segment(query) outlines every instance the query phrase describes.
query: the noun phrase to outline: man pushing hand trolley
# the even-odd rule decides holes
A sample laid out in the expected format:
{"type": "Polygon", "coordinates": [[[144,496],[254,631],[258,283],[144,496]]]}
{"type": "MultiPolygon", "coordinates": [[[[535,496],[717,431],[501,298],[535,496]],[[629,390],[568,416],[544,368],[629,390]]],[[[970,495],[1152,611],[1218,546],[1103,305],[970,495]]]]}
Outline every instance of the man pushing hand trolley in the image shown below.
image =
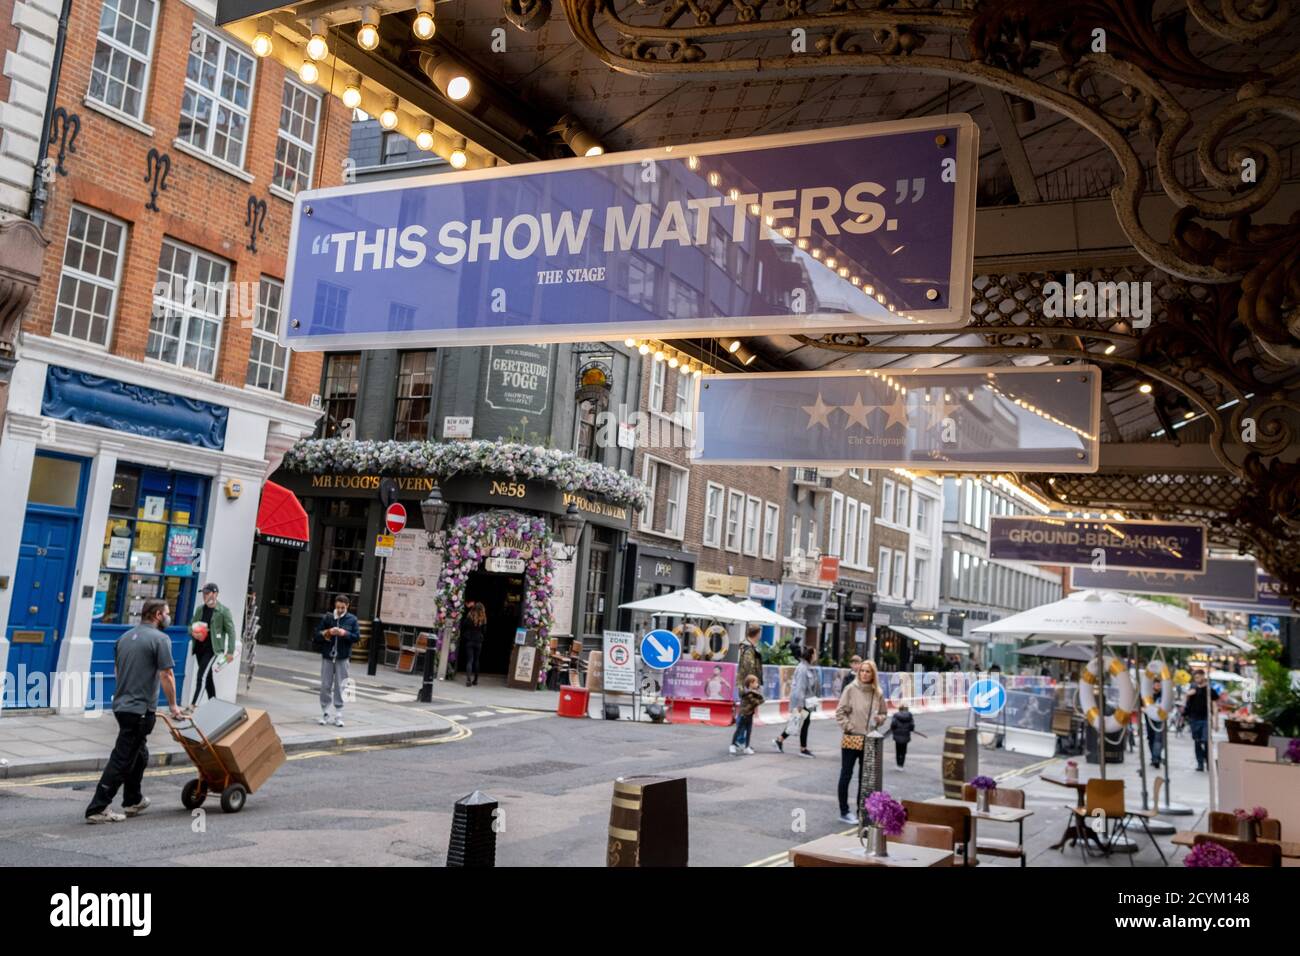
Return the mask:
{"type": "Polygon", "coordinates": [[[209,793],[219,794],[222,811],[235,814],[244,808],[248,795],[260,788],[286,759],[282,744],[265,711],[245,708],[218,700],[209,700],[190,717],[173,721],[163,717],[173,738],[180,744],[198,772],[197,778],[187,781],[182,790],[181,801],[185,809],[194,810],[204,803],[209,793]]]}

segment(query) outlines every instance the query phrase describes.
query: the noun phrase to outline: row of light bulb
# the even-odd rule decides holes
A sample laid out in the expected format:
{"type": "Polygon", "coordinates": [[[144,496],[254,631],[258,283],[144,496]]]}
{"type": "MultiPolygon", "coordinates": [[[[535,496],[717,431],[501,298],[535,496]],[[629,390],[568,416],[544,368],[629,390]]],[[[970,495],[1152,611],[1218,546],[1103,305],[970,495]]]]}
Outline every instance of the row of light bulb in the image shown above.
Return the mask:
{"type": "MultiPolygon", "coordinates": [[[[356,36],[358,45],[369,52],[375,50],[379,44],[379,13],[371,6],[363,6],[361,10],[361,23],[356,36]]],[[[417,0],[415,17],[412,23],[412,33],[416,39],[426,41],[432,38],[436,31],[434,16],[434,0],[417,0]]],[[[330,54],[326,38],[324,21],[319,18],[313,18],[310,25],[310,37],[306,47],[307,57],[317,61],[323,60],[330,54]]],[[[262,18],[258,23],[252,46],[253,51],[259,58],[269,56],[273,48],[273,22],[268,18],[262,18]]],[[[467,77],[461,77],[455,92],[447,91],[451,99],[461,99],[469,93],[470,84],[467,77]]]]}
{"type": "Polygon", "coordinates": [[[682,376],[693,375],[698,378],[704,373],[715,374],[716,369],[671,348],[656,340],[645,340],[629,337],[624,340],[625,347],[634,348],[642,355],[652,355],[655,362],[667,362],[668,367],[677,369],[682,376]]]}
{"type": "MultiPolygon", "coordinates": [[[[834,255],[823,251],[821,247],[812,247],[807,238],[796,238],[796,230],[792,227],[775,227],[775,218],[771,215],[764,217],[764,225],[788,240],[793,240],[796,247],[802,251],[810,251],[811,257],[876,300],[881,305],[891,312],[897,311],[894,304],[890,302],[869,283],[864,281],[861,276],[853,272],[834,255]]],[[[705,178],[709,185],[723,192],[735,203],[742,193],[739,188],[725,186],[718,171],[714,170],[707,173],[705,178]]],[[[698,156],[689,156],[686,161],[689,169],[696,172],[700,169],[701,162],[698,156]]],[[[761,206],[752,202],[747,209],[757,219],[761,214],[761,206]]],[[[901,320],[910,321],[910,316],[902,315],[901,320]]]]}

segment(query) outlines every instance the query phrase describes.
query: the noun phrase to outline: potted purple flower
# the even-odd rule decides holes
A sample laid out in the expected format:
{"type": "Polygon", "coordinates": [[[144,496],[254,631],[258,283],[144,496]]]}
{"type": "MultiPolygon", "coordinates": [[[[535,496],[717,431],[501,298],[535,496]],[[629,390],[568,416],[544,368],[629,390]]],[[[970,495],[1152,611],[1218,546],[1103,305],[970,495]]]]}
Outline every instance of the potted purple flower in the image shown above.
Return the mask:
{"type": "Polygon", "coordinates": [[[868,850],[868,855],[881,857],[888,856],[885,836],[896,836],[901,833],[907,818],[906,810],[886,791],[875,791],[866,798],[863,805],[863,822],[866,836],[860,831],[859,839],[868,850]]]}
{"type": "Polygon", "coordinates": [[[1285,758],[1292,763],[1300,764],[1300,738],[1291,738],[1285,752],[1285,758]]]}
{"type": "Polygon", "coordinates": [[[990,791],[997,789],[997,783],[993,778],[982,775],[976,777],[970,781],[970,785],[975,789],[977,809],[980,812],[988,812],[990,803],[990,791]]]}
{"type": "Polygon", "coordinates": [[[1230,850],[1218,843],[1208,841],[1195,845],[1184,860],[1184,867],[1201,868],[1224,868],[1240,866],[1239,860],[1230,850]]]}
{"type": "Polygon", "coordinates": [[[1257,806],[1249,810],[1242,808],[1236,808],[1233,812],[1238,824],[1238,839],[1252,843],[1257,842],[1260,823],[1268,817],[1268,811],[1264,807],[1257,806]]]}

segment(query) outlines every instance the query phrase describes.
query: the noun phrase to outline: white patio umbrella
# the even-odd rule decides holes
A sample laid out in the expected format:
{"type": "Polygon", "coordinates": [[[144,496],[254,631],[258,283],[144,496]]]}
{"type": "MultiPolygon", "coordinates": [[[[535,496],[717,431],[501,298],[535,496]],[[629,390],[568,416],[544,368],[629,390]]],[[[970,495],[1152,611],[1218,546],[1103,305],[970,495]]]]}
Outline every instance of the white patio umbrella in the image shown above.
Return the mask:
{"type": "Polygon", "coordinates": [[[756,609],[766,616],[765,623],[781,628],[794,629],[802,631],[807,629],[806,623],[789,618],[750,599],[738,602],[739,606],[756,609]]]}
{"type": "Polygon", "coordinates": [[[622,604],[620,608],[624,609],[645,611],[655,615],[698,618],[709,620],[744,621],[744,616],[721,606],[689,588],[683,588],[673,592],[622,604]]]}
{"type": "MultiPolygon", "coordinates": [[[[1071,593],[1064,599],[977,627],[974,631],[1048,638],[1075,643],[1093,643],[1099,663],[1104,655],[1104,644],[1186,647],[1218,646],[1218,641],[1207,635],[1198,634],[1187,627],[1130,601],[1127,596],[1116,592],[1089,589],[1071,593]]],[[[1106,779],[1104,705],[1097,708],[1098,753],[1101,779],[1106,779]]],[[[1104,701],[1105,671],[1099,666],[1099,700],[1104,701]]]]}
{"type": "Polygon", "coordinates": [[[748,605],[744,602],[734,602],[720,595],[715,594],[705,599],[712,603],[717,604],[723,609],[722,613],[735,615],[737,619],[745,623],[772,624],[769,618],[770,612],[758,605],[748,605]]]}

